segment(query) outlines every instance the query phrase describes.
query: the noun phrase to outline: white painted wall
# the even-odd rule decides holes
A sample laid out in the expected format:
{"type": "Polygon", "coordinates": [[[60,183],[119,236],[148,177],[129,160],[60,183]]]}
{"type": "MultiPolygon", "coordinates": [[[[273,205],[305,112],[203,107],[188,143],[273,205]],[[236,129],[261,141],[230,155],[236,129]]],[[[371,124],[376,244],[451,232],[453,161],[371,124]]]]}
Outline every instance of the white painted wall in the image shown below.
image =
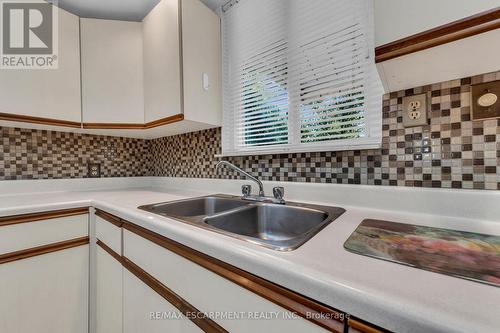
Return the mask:
{"type": "Polygon", "coordinates": [[[500,6],[500,0],[375,0],[375,39],[376,47],[438,26],[500,6]]]}

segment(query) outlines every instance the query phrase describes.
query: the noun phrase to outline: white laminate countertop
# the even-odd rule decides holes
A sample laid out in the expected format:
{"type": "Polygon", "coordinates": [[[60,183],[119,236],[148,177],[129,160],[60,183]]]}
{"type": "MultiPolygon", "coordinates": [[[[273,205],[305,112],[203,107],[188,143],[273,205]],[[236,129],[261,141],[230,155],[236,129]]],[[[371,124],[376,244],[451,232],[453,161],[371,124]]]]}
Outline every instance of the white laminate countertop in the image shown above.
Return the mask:
{"type": "MultiPolygon", "coordinates": [[[[291,187],[291,197],[296,201],[302,196],[304,202],[340,206],[346,209],[345,213],[302,246],[292,252],[279,252],[137,209],[141,205],[219,193],[236,194],[242,182],[238,181],[162,180],[144,178],[138,181],[124,182],[112,189],[92,189],[88,186],[81,192],[50,185],[45,193],[42,187],[30,187],[25,191],[15,190],[16,184],[0,185],[0,216],[68,208],[89,205],[103,210],[156,232],[183,244],[314,299],[395,332],[500,332],[500,288],[448,276],[354,254],[345,250],[342,245],[363,219],[369,218],[500,235],[500,222],[493,217],[498,216],[500,193],[492,192],[465,191],[460,193],[441,190],[413,190],[364,186],[279,184],[291,187]],[[443,215],[436,214],[433,204],[442,197],[443,215]],[[469,209],[464,207],[466,202],[476,207],[469,209]],[[429,200],[428,209],[424,210],[425,201],[429,200]],[[488,211],[481,214],[477,206],[488,211]]],[[[276,183],[268,183],[267,188],[276,183]]]]}

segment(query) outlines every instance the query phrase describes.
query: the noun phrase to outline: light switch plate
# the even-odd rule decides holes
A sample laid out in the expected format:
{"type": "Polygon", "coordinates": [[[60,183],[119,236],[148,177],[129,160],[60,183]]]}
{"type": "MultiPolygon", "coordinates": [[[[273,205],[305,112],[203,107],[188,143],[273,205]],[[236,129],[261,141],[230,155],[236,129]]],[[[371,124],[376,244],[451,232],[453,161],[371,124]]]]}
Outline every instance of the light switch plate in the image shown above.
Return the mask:
{"type": "Polygon", "coordinates": [[[427,125],[427,112],[428,108],[427,101],[427,95],[425,94],[403,97],[403,108],[402,112],[403,118],[403,127],[410,127],[427,125]]]}

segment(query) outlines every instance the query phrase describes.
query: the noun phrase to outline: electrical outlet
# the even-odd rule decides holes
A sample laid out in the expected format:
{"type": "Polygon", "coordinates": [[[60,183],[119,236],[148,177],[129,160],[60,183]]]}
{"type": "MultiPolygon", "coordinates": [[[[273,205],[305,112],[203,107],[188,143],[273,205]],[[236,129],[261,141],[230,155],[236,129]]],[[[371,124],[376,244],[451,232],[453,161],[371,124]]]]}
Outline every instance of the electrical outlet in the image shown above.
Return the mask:
{"type": "Polygon", "coordinates": [[[422,126],[427,124],[427,97],[425,93],[418,95],[403,97],[403,126],[406,127],[422,126]]]}
{"type": "Polygon", "coordinates": [[[101,165],[98,163],[88,163],[88,172],[87,176],[90,178],[100,178],[101,176],[101,165]]]}

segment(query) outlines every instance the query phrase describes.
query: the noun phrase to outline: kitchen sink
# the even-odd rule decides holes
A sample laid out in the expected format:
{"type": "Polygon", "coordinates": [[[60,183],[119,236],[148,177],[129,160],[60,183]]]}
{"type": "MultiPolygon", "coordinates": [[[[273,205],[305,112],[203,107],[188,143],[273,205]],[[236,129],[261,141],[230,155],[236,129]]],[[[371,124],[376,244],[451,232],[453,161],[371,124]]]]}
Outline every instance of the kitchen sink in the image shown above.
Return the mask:
{"type": "Polygon", "coordinates": [[[182,220],[185,219],[194,222],[200,222],[207,216],[211,216],[225,211],[229,211],[235,208],[246,206],[251,203],[242,200],[238,200],[230,196],[207,196],[203,197],[183,200],[157,204],[142,206],[138,208],[157,214],[175,218],[182,220]]]}
{"type": "Polygon", "coordinates": [[[282,251],[289,251],[297,248],[311,238],[327,225],[332,222],[345,212],[344,208],[289,202],[279,204],[247,201],[235,196],[219,195],[212,195],[203,197],[149,205],[140,206],[139,209],[171,218],[266,247],[282,251]]]}

